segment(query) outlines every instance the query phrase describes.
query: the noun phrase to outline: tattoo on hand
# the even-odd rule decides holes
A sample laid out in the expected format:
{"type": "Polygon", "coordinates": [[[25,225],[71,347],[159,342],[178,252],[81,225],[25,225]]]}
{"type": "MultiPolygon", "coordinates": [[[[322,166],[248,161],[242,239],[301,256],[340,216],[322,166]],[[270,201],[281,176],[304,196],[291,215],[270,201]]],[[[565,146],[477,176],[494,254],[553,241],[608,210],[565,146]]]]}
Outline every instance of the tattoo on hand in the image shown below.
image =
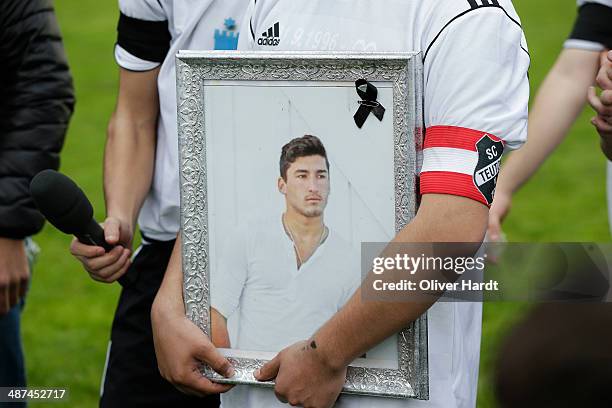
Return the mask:
{"type": "Polygon", "coordinates": [[[313,338],[310,342],[303,346],[302,350],[305,351],[316,349],[317,347],[316,341],[313,338]]]}

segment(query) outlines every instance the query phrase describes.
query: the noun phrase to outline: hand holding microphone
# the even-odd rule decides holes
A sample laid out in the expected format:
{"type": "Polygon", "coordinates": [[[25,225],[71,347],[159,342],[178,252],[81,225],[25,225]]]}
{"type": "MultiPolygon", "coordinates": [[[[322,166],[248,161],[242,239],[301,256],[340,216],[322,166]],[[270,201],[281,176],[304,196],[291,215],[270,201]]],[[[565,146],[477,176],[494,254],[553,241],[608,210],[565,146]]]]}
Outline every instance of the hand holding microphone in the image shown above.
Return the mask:
{"type": "Polygon", "coordinates": [[[92,278],[97,281],[109,283],[119,280],[122,285],[126,283],[125,278],[121,278],[126,272],[130,264],[130,257],[133,234],[131,226],[113,217],[107,218],[102,227],[93,219],[93,207],[81,189],[67,176],[52,170],[44,170],[34,177],[30,186],[32,196],[38,208],[51,224],[64,233],[75,235],[70,247],[70,251],[83,265],[92,278]]]}
{"type": "Polygon", "coordinates": [[[82,243],[78,238],[73,239],[70,246],[70,251],[72,255],[79,259],[90,276],[94,280],[106,283],[111,283],[117,280],[125,286],[125,279],[124,275],[131,264],[130,258],[131,250],[132,233],[130,228],[120,222],[117,218],[109,217],[103,222],[103,232],[106,242],[112,246],[111,250],[106,252],[103,247],[90,245],[82,243]]]}

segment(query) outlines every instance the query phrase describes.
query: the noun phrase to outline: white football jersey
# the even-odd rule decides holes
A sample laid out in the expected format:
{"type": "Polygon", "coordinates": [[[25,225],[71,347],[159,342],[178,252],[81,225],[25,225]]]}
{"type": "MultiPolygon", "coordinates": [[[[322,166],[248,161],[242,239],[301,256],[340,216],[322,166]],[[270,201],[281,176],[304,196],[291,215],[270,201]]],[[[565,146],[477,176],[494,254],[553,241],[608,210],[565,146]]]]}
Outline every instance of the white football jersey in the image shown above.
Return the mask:
{"type": "MultiPolygon", "coordinates": [[[[493,195],[502,150],[519,148],[526,139],[529,90],[527,72],[530,60],[524,35],[515,9],[509,0],[388,0],[383,2],[368,0],[253,0],[246,14],[239,42],[239,50],[294,51],[300,50],[374,52],[397,51],[421,51],[424,64],[424,117],[426,130],[423,164],[420,175],[420,193],[438,193],[465,196],[489,205],[493,195]]],[[[480,303],[445,303],[435,304],[428,312],[428,342],[430,397],[429,401],[401,400],[342,395],[335,408],[379,407],[383,408],[416,407],[475,407],[478,376],[482,307],[480,303]]],[[[270,407],[278,405],[271,390],[241,388],[239,392],[244,407],[270,407]]],[[[234,408],[230,401],[222,396],[223,408],[234,408]]]]}
{"type": "Polygon", "coordinates": [[[304,1],[259,0],[252,3],[245,19],[238,48],[272,51],[301,50],[373,52],[396,51],[421,51],[424,63],[424,115],[426,131],[420,180],[421,194],[438,193],[465,196],[489,205],[492,201],[502,150],[519,148],[526,139],[529,87],[527,75],[530,60],[524,35],[517,14],[509,0],[389,0],[382,3],[368,0],[304,1]]]}
{"type": "Polygon", "coordinates": [[[160,112],[158,124],[154,176],[151,189],[146,198],[139,216],[140,229],[146,237],[164,241],[174,239],[179,229],[180,216],[179,209],[179,177],[176,90],[175,56],[178,51],[184,49],[204,50],[223,49],[237,49],[239,29],[248,0],[119,0],[120,16],[118,43],[115,48],[115,57],[118,64],[125,69],[136,71],[146,71],[161,65],[158,81],[160,112]]]}

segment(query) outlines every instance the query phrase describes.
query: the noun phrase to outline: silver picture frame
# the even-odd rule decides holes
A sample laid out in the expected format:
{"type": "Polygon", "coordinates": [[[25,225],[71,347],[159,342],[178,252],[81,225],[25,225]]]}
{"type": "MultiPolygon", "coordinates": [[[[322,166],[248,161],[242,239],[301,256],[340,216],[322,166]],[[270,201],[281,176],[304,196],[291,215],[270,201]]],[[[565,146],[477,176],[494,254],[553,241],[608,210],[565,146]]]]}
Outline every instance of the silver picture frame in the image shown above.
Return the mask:
{"type": "MultiPolygon", "coordinates": [[[[371,53],[367,54],[302,52],[283,53],[208,51],[181,51],[177,56],[177,89],[182,247],[182,263],[184,275],[183,295],[187,315],[206,335],[210,335],[209,211],[208,207],[205,123],[207,118],[204,94],[206,81],[307,81],[311,83],[336,81],[353,82],[358,78],[391,83],[393,95],[393,125],[395,209],[395,230],[399,231],[414,217],[417,207],[417,174],[422,143],[422,56],[418,53],[371,53]]],[[[424,314],[398,334],[398,369],[361,367],[349,366],[343,393],[399,398],[429,399],[427,319],[424,314]]],[[[235,369],[236,375],[230,379],[223,378],[207,366],[202,366],[202,374],[219,382],[273,387],[273,382],[260,383],[252,375],[266,360],[240,353],[228,356],[235,369]]]]}

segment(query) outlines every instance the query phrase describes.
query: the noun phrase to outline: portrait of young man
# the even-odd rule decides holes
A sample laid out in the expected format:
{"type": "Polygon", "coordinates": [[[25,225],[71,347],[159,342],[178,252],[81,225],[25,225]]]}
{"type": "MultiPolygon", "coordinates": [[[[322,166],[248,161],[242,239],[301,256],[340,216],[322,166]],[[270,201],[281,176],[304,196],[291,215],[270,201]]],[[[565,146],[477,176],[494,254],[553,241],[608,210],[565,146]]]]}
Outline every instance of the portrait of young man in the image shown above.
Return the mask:
{"type": "Polygon", "coordinates": [[[332,316],[345,304],[359,284],[359,253],[342,237],[325,223],[324,215],[330,194],[330,169],[324,144],[316,136],[307,135],[294,139],[283,146],[279,162],[280,175],[277,181],[277,187],[285,202],[284,213],[251,221],[226,236],[216,266],[211,272],[212,337],[216,347],[230,347],[242,350],[276,352],[302,338],[312,335],[317,328],[332,316]],[[228,331],[227,320],[234,315],[240,323],[236,333],[228,331]]]}

